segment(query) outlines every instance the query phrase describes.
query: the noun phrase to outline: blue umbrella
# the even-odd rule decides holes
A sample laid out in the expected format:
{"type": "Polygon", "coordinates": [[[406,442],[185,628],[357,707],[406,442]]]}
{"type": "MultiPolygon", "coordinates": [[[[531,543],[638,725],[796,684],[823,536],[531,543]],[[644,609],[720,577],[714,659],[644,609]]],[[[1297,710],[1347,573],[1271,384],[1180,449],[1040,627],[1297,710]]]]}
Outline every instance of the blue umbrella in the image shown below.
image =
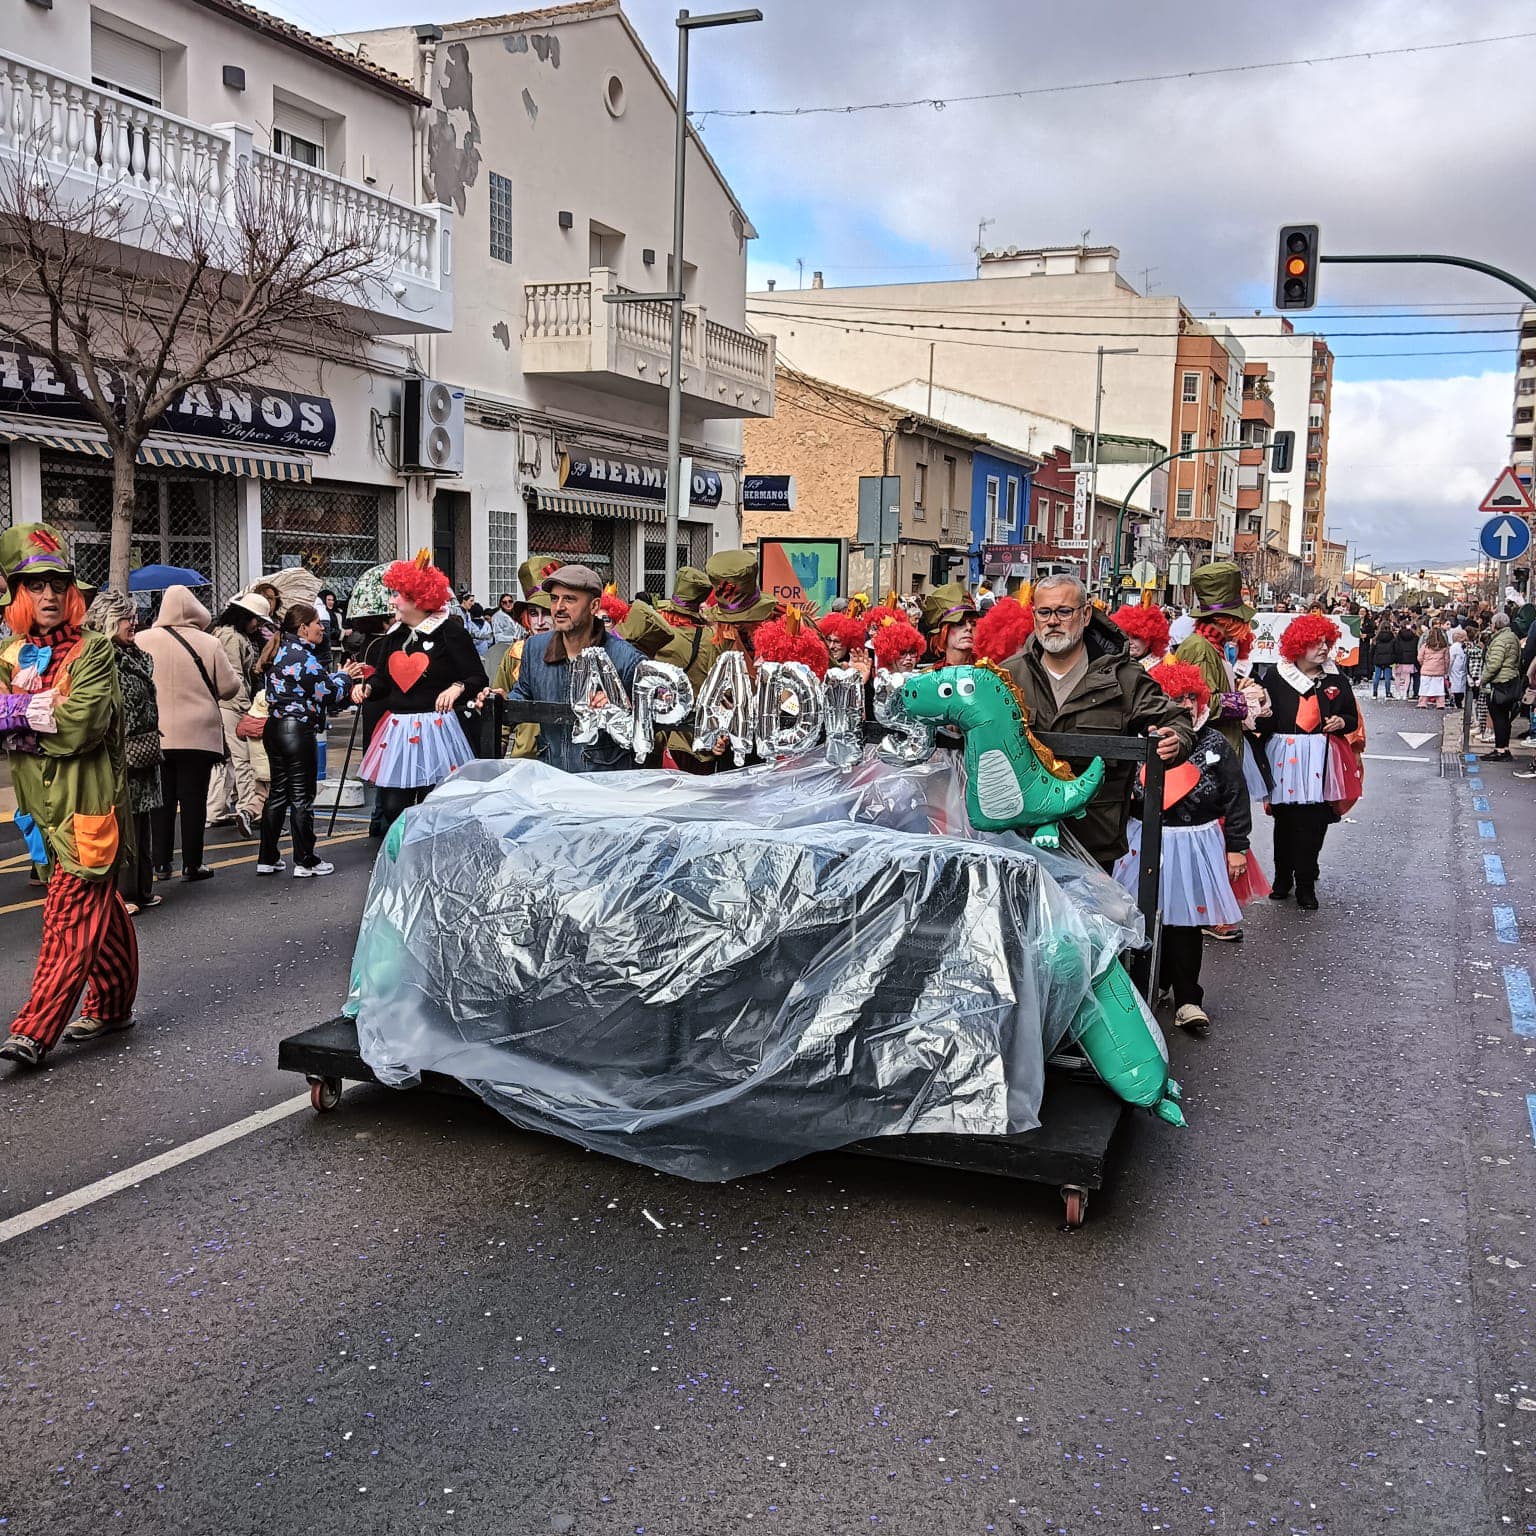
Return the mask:
{"type": "Polygon", "coordinates": [[[172,585],[199,587],[210,585],[207,578],[194,569],[153,563],[129,573],[128,588],[131,593],[162,591],[172,585]]]}

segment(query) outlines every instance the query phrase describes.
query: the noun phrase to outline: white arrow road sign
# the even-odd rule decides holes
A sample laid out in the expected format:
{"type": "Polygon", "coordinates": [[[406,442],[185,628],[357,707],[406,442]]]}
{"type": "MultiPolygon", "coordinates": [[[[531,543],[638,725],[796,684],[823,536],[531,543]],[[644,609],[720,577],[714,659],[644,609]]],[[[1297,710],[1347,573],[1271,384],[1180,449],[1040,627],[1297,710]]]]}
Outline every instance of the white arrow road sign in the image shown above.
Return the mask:
{"type": "Polygon", "coordinates": [[[1494,528],[1490,537],[1498,547],[1500,560],[1510,558],[1510,546],[1521,541],[1522,533],[1518,525],[1508,518],[1504,518],[1494,528]]]}

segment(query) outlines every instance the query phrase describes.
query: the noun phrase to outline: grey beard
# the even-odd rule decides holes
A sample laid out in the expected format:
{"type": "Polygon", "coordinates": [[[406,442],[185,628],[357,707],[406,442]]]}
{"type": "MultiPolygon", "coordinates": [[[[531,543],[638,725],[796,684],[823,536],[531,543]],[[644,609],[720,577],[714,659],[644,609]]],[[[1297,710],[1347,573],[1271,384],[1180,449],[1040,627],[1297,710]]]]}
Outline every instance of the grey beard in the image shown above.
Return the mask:
{"type": "Polygon", "coordinates": [[[1055,656],[1075,649],[1081,640],[1081,636],[1073,637],[1063,633],[1058,635],[1044,635],[1040,637],[1041,648],[1055,656]]]}

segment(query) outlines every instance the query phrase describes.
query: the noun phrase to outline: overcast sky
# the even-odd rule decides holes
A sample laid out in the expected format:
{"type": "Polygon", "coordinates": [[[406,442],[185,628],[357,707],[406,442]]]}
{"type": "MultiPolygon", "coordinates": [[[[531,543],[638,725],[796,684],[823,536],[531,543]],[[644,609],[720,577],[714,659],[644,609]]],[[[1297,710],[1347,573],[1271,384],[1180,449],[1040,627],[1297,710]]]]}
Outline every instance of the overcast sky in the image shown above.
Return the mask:
{"type": "MultiPolygon", "coordinates": [[[[966,277],[981,218],[988,245],[1101,242],[1120,247],[1122,272],[1201,311],[1264,306],[1271,292],[1275,231],[1282,221],[1319,221],[1326,251],[1434,251],[1469,255],[1536,276],[1536,205],[1529,196],[1536,99],[1526,87],[1536,63],[1536,37],[1473,47],[975,103],[832,116],[705,118],[702,132],[759,229],[751,281],[798,282],[796,258],[838,284],[966,277]]],[[[694,109],[830,105],[955,96],[1536,32],[1532,0],[1294,0],[1282,8],[1245,0],[944,0],[760,0],[764,23],[695,34],[690,95],[694,109]]],[[[1508,454],[1517,296],[1499,284],[1448,268],[1326,268],[1321,308],[1309,322],[1327,334],[1338,358],[1327,522],[1384,562],[1462,560],[1481,520],[1475,506],[1508,454]],[[1499,312],[1456,319],[1423,308],[1458,303],[1499,312]]],[[[265,0],[272,8],[317,31],[458,18],[475,10],[395,0],[265,0]]],[[[630,0],[626,8],[669,77],[675,64],[675,3],[630,0]]]]}

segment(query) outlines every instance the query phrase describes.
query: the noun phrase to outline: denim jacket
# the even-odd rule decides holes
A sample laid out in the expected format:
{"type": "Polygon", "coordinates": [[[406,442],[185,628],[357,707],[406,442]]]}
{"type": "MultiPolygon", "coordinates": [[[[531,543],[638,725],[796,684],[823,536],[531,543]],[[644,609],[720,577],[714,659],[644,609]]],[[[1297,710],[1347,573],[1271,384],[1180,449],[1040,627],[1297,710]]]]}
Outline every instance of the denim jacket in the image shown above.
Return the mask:
{"type": "MultiPolygon", "coordinates": [[[[572,725],[563,721],[556,724],[540,724],[537,741],[537,759],[566,772],[585,773],[617,770],[634,766],[632,753],[606,736],[586,745],[572,742],[572,725]]],[[[555,635],[553,631],[533,636],[525,645],[518,677],[508,696],[513,701],[569,702],[571,666],[568,661],[546,662],[546,652],[555,635]]],[[[601,642],[613,662],[626,689],[631,688],[634,673],[642,657],[640,652],[619,636],[605,633],[601,642]]]]}
{"type": "Polygon", "coordinates": [[[264,684],[268,701],[270,718],[306,720],[318,731],[324,729],[328,710],[345,707],[352,683],[344,672],[331,673],[321,661],[313,647],[296,637],[286,637],[266,670],[264,684]]]}

